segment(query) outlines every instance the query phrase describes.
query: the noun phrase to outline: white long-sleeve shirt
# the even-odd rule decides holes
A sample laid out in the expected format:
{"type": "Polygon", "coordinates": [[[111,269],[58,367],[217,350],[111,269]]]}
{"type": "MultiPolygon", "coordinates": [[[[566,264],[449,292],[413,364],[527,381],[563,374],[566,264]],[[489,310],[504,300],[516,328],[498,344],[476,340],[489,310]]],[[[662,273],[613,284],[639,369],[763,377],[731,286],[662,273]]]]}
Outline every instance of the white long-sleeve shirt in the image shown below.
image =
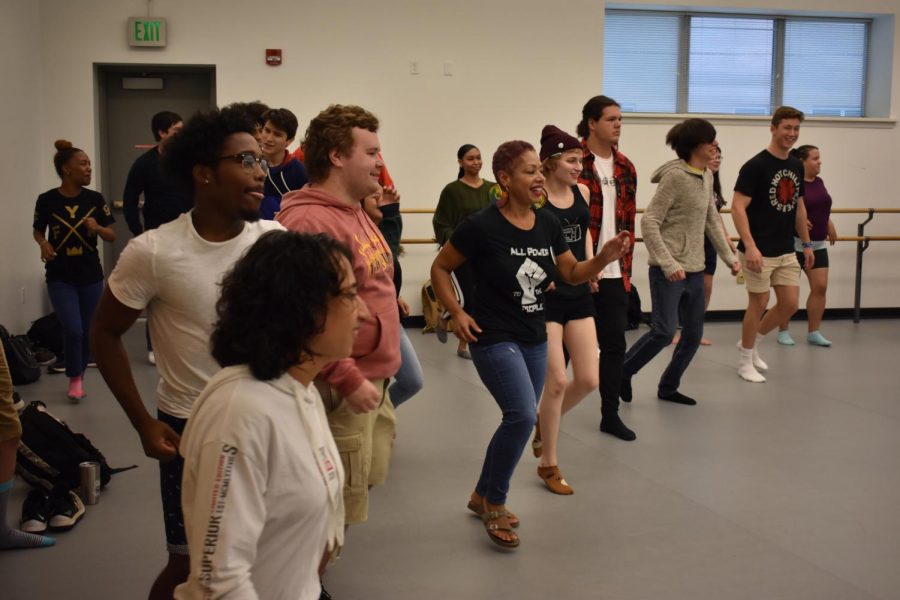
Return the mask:
{"type": "Polygon", "coordinates": [[[320,595],[318,568],[324,550],[343,543],[344,516],[342,493],[344,475],[340,457],[329,429],[320,396],[313,385],[304,386],[288,375],[266,382],[256,380],[245,366],[226,368],[212,378],[194,406],[179,447],[185,461],[182,496],[191,567],[190,579],[175,590],[177,600],[220,598],[235,599],[314,600],[320,595]]]}

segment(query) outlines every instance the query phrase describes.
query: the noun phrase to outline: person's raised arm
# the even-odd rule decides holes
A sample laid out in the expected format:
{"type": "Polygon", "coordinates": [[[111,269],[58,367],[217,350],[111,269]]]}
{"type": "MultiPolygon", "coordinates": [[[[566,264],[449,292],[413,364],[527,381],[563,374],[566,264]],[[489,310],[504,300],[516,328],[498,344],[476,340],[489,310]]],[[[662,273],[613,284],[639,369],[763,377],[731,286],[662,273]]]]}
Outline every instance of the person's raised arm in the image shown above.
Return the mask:
{"type": "Polygon", "coordinates": [[[140,315],[142,311],[130,308],[120,302],[106,286],[91,324],[90,343],[92,354],[107,385],[125,412],[140,437],[145,454],[164,462],[176,457],[180,437],[171,427],[152,417],[145,407],[135,383],[129,360],[121,338],[140,315]]]}
{"type": "Polygon", "coordinates": [[[622,231],[606,242],[598,253],[589,259],[579,262],[569,249],[556,257],[558,270],[561,277],[566,283],[576,285],[587,281],[601,272],[609,263],[618,260],[626,254],[631,245],[631,234],[627,231],[622,231]]]}

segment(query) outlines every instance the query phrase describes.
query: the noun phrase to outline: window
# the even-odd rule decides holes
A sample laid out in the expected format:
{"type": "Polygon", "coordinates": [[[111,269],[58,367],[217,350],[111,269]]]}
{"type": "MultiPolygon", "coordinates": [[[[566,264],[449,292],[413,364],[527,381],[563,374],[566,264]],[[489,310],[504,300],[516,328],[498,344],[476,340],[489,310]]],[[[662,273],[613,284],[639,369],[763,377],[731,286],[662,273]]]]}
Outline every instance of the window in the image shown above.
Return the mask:
{"type": "Polygon", "coordinates": [[[817,19],[651,11],[608,10],[606,14],[604,48],[604,92],[620,102],[624,112],[733,114],[738,115],[768,115],[780,104],[792,105],[812,116],[819,115],[854,117],[864,116],[869,22],[861,19],[817,19]]]}

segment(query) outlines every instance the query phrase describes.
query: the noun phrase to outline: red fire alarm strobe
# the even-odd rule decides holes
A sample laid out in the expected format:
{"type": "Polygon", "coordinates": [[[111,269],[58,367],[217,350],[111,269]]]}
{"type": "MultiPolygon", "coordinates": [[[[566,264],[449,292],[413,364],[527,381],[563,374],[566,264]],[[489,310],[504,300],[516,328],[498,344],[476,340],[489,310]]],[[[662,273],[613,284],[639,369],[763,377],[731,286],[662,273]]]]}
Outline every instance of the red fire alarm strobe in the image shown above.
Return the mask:
{"type": "Polygon", "coordinates": [[[266,49],[266,64],[270,66],[280,66],[282,63],[282,49],[266,49]]]}

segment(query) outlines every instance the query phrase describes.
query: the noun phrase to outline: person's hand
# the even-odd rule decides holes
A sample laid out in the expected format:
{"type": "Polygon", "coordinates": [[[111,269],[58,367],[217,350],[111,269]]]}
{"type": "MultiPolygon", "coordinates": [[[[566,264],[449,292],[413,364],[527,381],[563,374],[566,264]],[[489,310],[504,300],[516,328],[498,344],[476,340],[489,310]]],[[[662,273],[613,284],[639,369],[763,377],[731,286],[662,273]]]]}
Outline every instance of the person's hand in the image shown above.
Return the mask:
{"type": "Polygon", "coordinates": [[[593,277],[588,282],[590,287],[591,293],[597,293],[599,290],[599,277],[593,277]]]}
{"type": "Polygon", "coordinates": [[[468,343],[477,342],[476,334],[483,332],[473,318],[464,311],[460,311],[452,316],[454,324],[454,333],[457,338],[468,343]]]}
{"type": "Polygon", "coordinates": [[[96,220],[92,217],[86,217],[83,222],[89,233],[96,235],[98,230],[100,227],[96,220]]]}
{"type": "Polygon", "coordinates": [[[671,282],[681,281],[686,279],[686,275],[684,269],[679,269],[668,276],[668,280],[671,282]]]}
{"type": "Polygon", "coordinates": [[[601,249],[598,255],[604,265],[608,264],[619,259],[627,253],[631,245],[631,234],[626,231],[620,231],[617,235],[606,242],[601,249]]]}
{"type": "Polygon", "coordinates": [[[814,253],[811,248],[804,248],[803,252],[805,260],[804,263],[804,269],[808,271],[812,269],[814,265],[815,261],[814,253]]]}
{"type": "Polygon", "coordinates": [[[378,408],[382,398],[382,392],[373,384],[369,381],[365,380],[362,385],[350,394],[344,397],[344,399],[354,413],[359,414],[367,413],[378,408]]]}
{"type": "Polygon", "coordinates": [[[837,240],[837,235],[836,230],[833,223],[829,219],[827,227],[827,238],[831,245],[833,246],[837,240]]]}
{"type": "Polygon", "coordinates": [[[41,259],[44,262],[48,262],[52,260],[56,257],[56,253],[52,245],[49,241],[45,240],[40,243],[41,259]]]}
{"type": "Polygon", "coordinates": [[[738,273],[740,273],[742,267],[739,261],[734,261],[731,265],[731,275],[736,277],[738,273]]]}
{"type": "Polygon", "coordinates": [[[807,228],[807,229],[811,231],[813,229],[813,225],[811,221],[808,218],[806,222],[807,228]]]}
{"type": "Polygon", "coordinates": [[[402,297],[398,297],[397,301],[399,309],[401,316],[405,317],[409,316],[410,312],[410,308],[408,304],[402,297]]]}
{"type": "Polygon", "coordinates": [[[139,430],[140,439],[146,456],[159,460],[161,462],[167,462],[177,457],[180,440],[180,436],[167,424],[157,419],[151,419],[143,426],[139,430]]]}
{"type": "Polygon", "coordinates": [[[755,273],[761,273],[763,266],[763,258],[759,250],[755,246],[752,248],[747,248],[745,252],[745,257],[746,269],[755,273]]]}
{"type": "Polygon", "coordinates": [[[382,188],[382,194],[378,201],[378,207],[389,204],[398,203],[400,202],[400,195],[395,186],[387,186],[382,188]]]}

